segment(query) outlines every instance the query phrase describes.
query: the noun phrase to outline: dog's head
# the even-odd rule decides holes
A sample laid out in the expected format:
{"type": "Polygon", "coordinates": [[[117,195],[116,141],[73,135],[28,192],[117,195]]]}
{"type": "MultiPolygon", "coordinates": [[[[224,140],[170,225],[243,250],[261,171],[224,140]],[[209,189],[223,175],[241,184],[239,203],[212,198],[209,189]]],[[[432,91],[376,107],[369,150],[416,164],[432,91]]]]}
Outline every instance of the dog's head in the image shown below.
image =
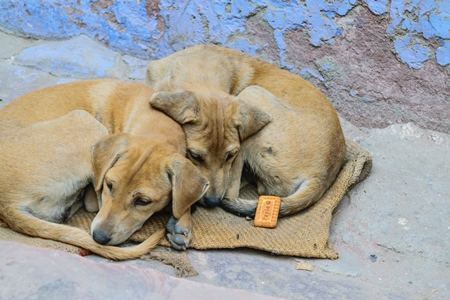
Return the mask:
{"type": "Polygon", "coordinates": [[[145,136],[134,136],[126,134],[114,134],[102,139],[93,146],[93,160],[95,180],[94,184],[100,204],[100,209],[91,226],[91,233],[94,239],[101,244],[115,245],[123,242],[135,232],[140,229],[146,220],[156,212],[161,211],[172,201],[173,216],[178,219],[195,202],[202,197],[209,184],[207,180],[195,166],[182,155],[174,151],[173,147],[164,143],[155,141],[145,136]]]}
{"type": "Polygon", "coordinates": [[[217,206],[223,198],[229,187],[234,174],[231,174],[232,166],[240,149],[240,143],[247,138],[258,131],[271,121],[271,116],[241,99],[237,100],[232,96],[219,91],[182,91],[178,92],[157,92],[150,99],[151,106],[165,113],[176,121],[181,124],[186,135],[187,145],[187,156],[193,163],[210,182],[210,186],[203,197],[199,202],[204,205],[210,207],[217,206]]]}

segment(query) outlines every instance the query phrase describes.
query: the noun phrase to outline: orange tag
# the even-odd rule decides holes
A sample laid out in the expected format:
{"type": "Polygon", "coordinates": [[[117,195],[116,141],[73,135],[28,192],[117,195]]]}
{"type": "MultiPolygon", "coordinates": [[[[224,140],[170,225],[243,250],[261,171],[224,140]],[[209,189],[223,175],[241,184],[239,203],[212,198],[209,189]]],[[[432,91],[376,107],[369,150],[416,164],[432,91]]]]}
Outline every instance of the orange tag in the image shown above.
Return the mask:
{"type": "Polygon", "coordinates": [[[281,198],[276,196],[259,196],[258,204],[254,220],[254,225],[260,227],[272,228],[276,227],[281,202],[281,198]]]}

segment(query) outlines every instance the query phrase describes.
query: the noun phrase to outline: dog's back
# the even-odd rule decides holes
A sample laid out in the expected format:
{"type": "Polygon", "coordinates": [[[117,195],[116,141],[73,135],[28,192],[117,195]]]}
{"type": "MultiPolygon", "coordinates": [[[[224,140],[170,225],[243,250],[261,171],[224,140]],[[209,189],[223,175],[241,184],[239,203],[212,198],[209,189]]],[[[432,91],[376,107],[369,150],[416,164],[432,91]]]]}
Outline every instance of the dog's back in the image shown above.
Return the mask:
{"type": "Polygon", "coordinates": [[[147,69],[146,84],[157,90],[173,91],[178,89],[195,90],[201,90],[206,88],[210,90],[220,90],[235,96],[242,92],[246,87],[254,85],[262,87],[278,98],[298,108],[310,118],[304,122],[314,124],[314,129],[310,132],[312,140],[316,131],[320,131],[321,140],[326,140],[330,143],[329,147],[339,151],[341,156],[345,155],[345,140],[337,113],[331,103],[317,88],[302,78],[288,71],[279,68],[267,62],[260,59],[235,50],[214,45],[197,45],[175,53],[163,59],[152,62],[147,69]]]}
{"type": "Polygon", "coordinates": [[[253,72],[248,68],[238,64],[246,63],[234,57],[229,57],[224,55],[222,48],[211,45],[199,45],[180,51],[160,60],[152,61],[147,69],[146,80],[146,84],[150,87],[158,91],[175,91],[179,89],[183,89],[192,91],[205,89],[222,91],[232,95],[237,95],[245,86],[249,82],[250,76],[253,72]]]}
{"type": "Polygon", "coordinates": [[[32,124],[24,128],[9,131],[1,135],[2,142],[0,146],[0,163],[2,167],[2,174],[0,178],[0,205],[4,207],[8,206],[23,210],[39,218],[52,222],[61,223],[66,216],[70,208],[80,196],[83,189],[93,178],[92,155],[92,145],[107,134],[106,128],[85,111],[76,110],[64,116],[54,120],[32,124]],[[34,150],[30,154],[30,149],[34,150]]]}
{"type": "MultiPolygon", "coordinates": [[[[4,131],[9,128],[13,128],[22,127],[34,123],[48,121],[56,119],[74,110],[85,110],[89,112],[94,111],[94,101],[81,101],[77,99],[87,99],[90,90],[99,85],[102,80],[89,80],[58,85],[45,88],[28,93],[16,99],[0,110],[0,120],[1,130],[4,131]]],[[[118,85],[118,81],[114,80],[107,80],[105,81],[110,87],[118,85]]]]}
{"type": "Polygon", "coordinates": [[[221,90],[235,96],[247,87],[253,85],[261,86],[279,98],[298,107],[304,107],[314,105],[316,109],[326,109],[334,112],[332,105],[320,91],[304,79],[290,72],[277,67],[263,60],[248,55],[239,51],[210,44],[211,45],[197,45],[175,53],[165,58],[151,62],[147,69],[146,84],[156,90],[172,91],[178,89],[202,89],[206,87],[221,90]]]}

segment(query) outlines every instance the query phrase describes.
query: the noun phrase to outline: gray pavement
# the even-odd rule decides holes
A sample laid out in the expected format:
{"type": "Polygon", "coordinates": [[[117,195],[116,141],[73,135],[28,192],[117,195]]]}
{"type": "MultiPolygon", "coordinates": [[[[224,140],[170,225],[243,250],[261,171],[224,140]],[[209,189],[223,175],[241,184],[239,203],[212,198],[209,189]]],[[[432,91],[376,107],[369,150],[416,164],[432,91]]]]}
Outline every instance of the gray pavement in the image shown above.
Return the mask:
{"type": "MultiPolygon", "coordinates": [[[[397,124],[381,129],[358,128],[341,118],[346,137],[356,141],[372,154],[374,165],[369,177],[350,191],[340,204],[331,225],[331,241],[341,257],[335,261],[277,256],[249,249],[198,251],[189,249],[188,255],[199,276],[183,279],[176,278],[174,269],[161,263],[136,260],[121,262],[112,262],[94,255],[81,257],[55,250],[41,249],[8,242],[0,242],[0,299],[80,299],[175,298],[204,299],[208,298],[261,299],[270,296],[293,299],[450,299],[450,172],[450,135],[422,129],[413,124],[397,124]],[[296,270],[296,264],[303,260],[315,267],[312,272],[296,270]]],[[[83,36],[59,42],[29,40],[0,33],[0,65],[0,108],[19,96],[39,88],[72,81],[103,76],[143,81],[148,61],[117,53],[83,36]]]]}

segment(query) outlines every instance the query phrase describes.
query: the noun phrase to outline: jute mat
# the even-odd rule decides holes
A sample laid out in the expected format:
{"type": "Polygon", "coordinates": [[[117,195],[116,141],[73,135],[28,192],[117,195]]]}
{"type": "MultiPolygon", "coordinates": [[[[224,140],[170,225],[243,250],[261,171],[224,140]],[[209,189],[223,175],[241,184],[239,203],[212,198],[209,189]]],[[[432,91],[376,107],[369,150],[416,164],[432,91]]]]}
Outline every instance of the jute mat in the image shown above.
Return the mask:
{"type": "MultiPolygon", "coordinates": [[[[317,258],[338,259],[338,254],[333,248],[329,240],[329,229],[334,210],[346,193],[356,184],[367,177],[372,167],[372,159],[369,153],[351,140],[347,140],[347,151],[345,163],[335,182],[318,203],[311,207],[297,214],[279,219],[276,228],[272,229],[253,227],[253,221],[227,213],[220,208],[208,209],[199,206],[192,216],[192,240],[189,247],[201,250],[210,249],[229,249],[243,247],[258,249],[280,255],[285,255],[309,258],[317,258]]],[[[157,248],[142,259],[156,259],[176,267],[178,276],[191,276],[196,274],[189,262],[188,255],[168,250],[169,244],[164,238],[159,244],[165,248],[157,248]]],[[[83,254],[82,250],[76,247],[52,241],[29,237],[13,232],[0,222],[0,239],[14,241],[40,247],[47,247],[59,249],[74,253],[83,254]]],[[[140,230],[130,237],[129,242],[141,242],[160,228],[164,228],[169,218],[168,214],[160,213],[151,217],[140,230]]],[[[67,224],[81,228],[89,232],[89,226],[95,215],[82,210],[68,220],[67,224]]],[[[258,197],[255,190],[248,186],[241,191],[240,197],[248,199],[258,197]]]]}

